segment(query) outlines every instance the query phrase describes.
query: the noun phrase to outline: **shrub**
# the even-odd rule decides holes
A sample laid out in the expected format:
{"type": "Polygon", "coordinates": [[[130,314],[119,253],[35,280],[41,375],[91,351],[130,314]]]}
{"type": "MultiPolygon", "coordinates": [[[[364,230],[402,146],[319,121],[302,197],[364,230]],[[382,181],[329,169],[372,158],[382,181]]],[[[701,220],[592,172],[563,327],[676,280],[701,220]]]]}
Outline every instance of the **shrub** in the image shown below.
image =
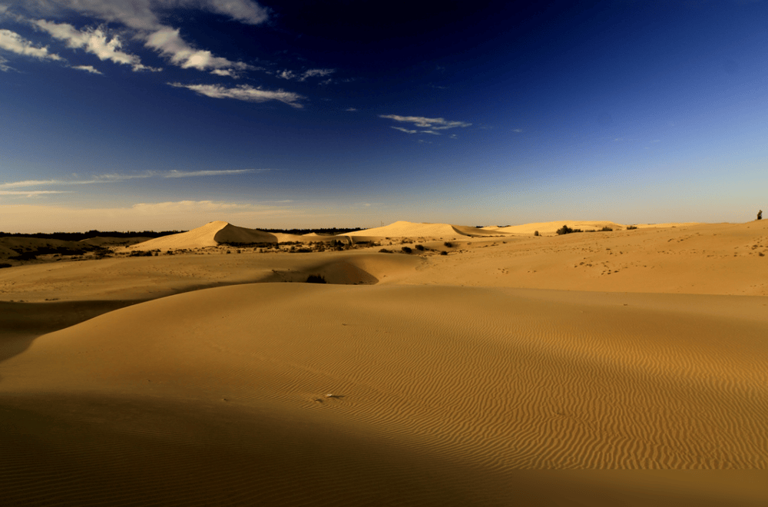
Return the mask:
{"type": "Polygon", "coordinates": [[[7,263],[0,263],[0,269],[4,268],[8,268],[13,266],[12,265],[7,263]]]}
{"type": "Polygon", "coordinates": [[[409,247],[405,246],[403,246],[402,249],[403,252],[407,254],[411,254],[413,250],[409,247]]]}
{"type": "Polygon", "coordinates": [[[424,251],[425,249],[425,248],[423,245],[419,244],[416,245],[415,246],[416,250],[420,251],[424,251]]]}
{"type": "Polygon", "coordinates": [[[311,274],[313,275],[309,275],[306,281],[306,283],[323,283],[323,284],[327,283],[323,275],[319,275],[311,274]]]}
{"type": "Polygon", "coordinates": [[[447,248],[452,248],[454,245],[450,242],[444,242],[444,246],[449,247],[447,248]]]}
{"type": "Polygon", "coordinates": [[[602,232],[609,232],[614,230],[611,227],[605,226],[601,229],[599,230],[602,232]]]}
{"type": "Polygon", "coordinates": [[[384,248],[383,248],[378,251],[381,253],[392,253],[392,251],[388,249],[384,248]]]}
{"type": "Polygon", "coordinates": [[[539,231],[535,231],[534,234],[534,236],[540,236],[540,235],[539,231]]]}
{"type": "Polygon", "coordinates": [[[448,255],[447,251],[441,251],[440,255],[448,255]]]}
{"type": "Polygon", "coordinates": [[[627,230],[633,230],[637,229],[637,227],[633,225],[629,225],[628,227],[627,225],[627,230]]]}
{"type": "MultiPolygon", "coordinates": [[[[567,226],[568,225],[562,225],[564,226],[555,232],[559,235],[574,233],[579,233],[584,232],[583,230],[579,229],[573,229],[567,226]]],[[[595,231],[590,231],[593,232],[595,231]]]]}

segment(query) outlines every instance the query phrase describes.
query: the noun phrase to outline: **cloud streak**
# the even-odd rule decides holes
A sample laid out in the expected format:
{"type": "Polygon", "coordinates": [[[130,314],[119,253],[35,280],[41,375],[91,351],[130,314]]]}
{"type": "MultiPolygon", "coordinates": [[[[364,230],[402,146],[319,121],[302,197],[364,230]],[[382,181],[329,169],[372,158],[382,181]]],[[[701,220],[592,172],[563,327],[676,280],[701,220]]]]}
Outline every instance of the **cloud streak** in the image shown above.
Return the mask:
{"type": "Polygon", "coordinates": [[[22,37],[16,33],[6,29],[0,29],[0,49],[20,55],[45,60],[64,61],[59,55],[49,52],[47,47],[37,47],[30,41],[22,37]]]}
{"type": "MultiPolygon", "coordinates": [[[[122,25],[130,31],[132,36],[144,42],[145,47],[152,49],[168,59],[170,63],[185,69],[190,68],[210,72],[222,76],[238,77],[241,71],[255,69],[246,63],[233,61],[214,55],[209,51],[196,48],[181,37],[180,30],[161,22],[161,15],[165,15],[172,9],[197,9],[222,15],[245,24],[258,25],[268,20],[270,11],[251,0],[37,0],[26,7],[26,11],[46,16],[62,16],[72,11],[109,23],[122,25]]],[[[71,25],[44,20],[30,22],[55,37],[66,41],[70,48],[84,48],[102,59],[130,65],[136,70],[160,70],[140,64],[138,56],[120,51],[121,41],[116,36],[107,41],[103,28],[86,28],[79,31],[71,25]]],[[[23,20],[22,16],[15,15],[19,20],[23,20]]]]}
{"type": "Polygon", "coordinates": [[[432,130],[442,130],[460,127],[468,127],[473,124],[460,121],[448,121],[442,118],[432,118],[413,116],[387,115],[380,115],[381,118],[390,119],[401,122],[411,123],[418,127],[425,128],[429,128],[432,130]]]}
{"type": "Polygon", "coordinates": [[[54,194],[71,193],[66,191],[52,191],[48,190],[36,191],[16,191],[0,190],[0,196],[16,196],[33,197],[41,195],[54,194]]]}
{"type": "Polygon", "coordinates": [[[222,99],[226,98],[250,102],[260,103],[274,100],[282,102],[296,108],[301,108],[304,106],[298,102],[305,98],[298,94],[280,89],[274,91],[243,85],[232,88],[228,88],[221,85],[187,85],[178,83],[167,83],[168,85],[179,88],[185,88],[205,96],[213,98],[222,99]]]}
{"type": "Polygon", "coordinates": [[[102,28],[77,30],[72,25],[65,23],[56,23],[44,20],[36,20],[34,25],[56,39],[64,41],[69,48],[82,49],[96,56],[103,61],[110,61],[117,64],[128,65],[135,71],[157,71],[162,70],[143,65],[138,56],[121,50],[122,43],[118,36],[114,36],[110,39],[102,28]]]}
{"type": "Polygon", "coordinates": [[[203,71],[211,71],[218,75],[236,77],[239,71],[254,69],[250,65],[240,62],[234,62],[222,57],[216,57],[210,51],[196,49],[181,38],[179,29],[164,27],[147,36],[146,46],[156,50],[162,55],[168,58],[171,63],[185,69],[192,68],[203,71]]]}
{"type": "MultiPolygon", "coordinates": [[[[238,169],[236,170],[214,170],[184,171],[174,170],[166,172],[149,171],[136,174],[108,174],[93,176],[89,179],[77,180],[27,180],[12,182],[0,183],[0,191],[7,189],[47,186],[80,185],[84,185],[119,182],[136,179],[155,178],[171,179],[175,178],[229,176],[270,171],[270,169],[238,169]]],[[[58,191],[41,191],[38,193],[62,193],[58,191]]],[[[19,194],[27,194],[27,191],[20,191],[19,194]]],[[[14,195],[7,192],[5,195],[14,195]]]]}
{"type": "Polygon", "coordinates": [[[103,75],[103,73],[96,69],[92,66],[80,65],[81,66],[76,66],[72,67],[73,69],[80,70],[90,73],[99,75],[103,75]]]}
{"type": "Polygon", "coordinates": [[[309,78],[316,77],[320,77],[320,78],[328,76],[334,73],[335,69],[310,69],[303,72],[296,73],[288,70],[284,70],[276,74],[279,78],[290,80],[295,80],[300,82],[304,82],[309,78]]]}

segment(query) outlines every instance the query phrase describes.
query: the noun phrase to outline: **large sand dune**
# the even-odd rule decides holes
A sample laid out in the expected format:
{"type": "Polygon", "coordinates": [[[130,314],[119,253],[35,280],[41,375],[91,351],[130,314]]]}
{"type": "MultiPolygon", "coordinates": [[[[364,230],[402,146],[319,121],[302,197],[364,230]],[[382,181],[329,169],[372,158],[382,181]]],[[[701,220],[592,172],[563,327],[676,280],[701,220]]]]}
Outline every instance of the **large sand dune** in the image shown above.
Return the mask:
{"type": "Polygon", "coordinates": [[[348,236],[356,236],[414,238],[422,237],[426,238],[457,239],[463,237],[473,237],[496,236],[502,235],[502,232],[490,231],[480,228],[465,226],[459,226],[437,223],[415,223],[404,221],[398,221],[389,225],[365,230],[347,233],[348,236]]]}
{"type": "Polygon", "coordinates": [[[471,237],[458,235],[451,248],[436,239],[414,254],[378,253],[376,249],[308,254],[179,255],[23,266],[0,271],[0,350],[0,497],[3,505],[543,505],[721,505],[760,506],[768,504],[768,377],[764,366],[768,361],[768,221],[537,237],[471,237]],[[332,284],[294,283],[320,273],[332,284]]]}

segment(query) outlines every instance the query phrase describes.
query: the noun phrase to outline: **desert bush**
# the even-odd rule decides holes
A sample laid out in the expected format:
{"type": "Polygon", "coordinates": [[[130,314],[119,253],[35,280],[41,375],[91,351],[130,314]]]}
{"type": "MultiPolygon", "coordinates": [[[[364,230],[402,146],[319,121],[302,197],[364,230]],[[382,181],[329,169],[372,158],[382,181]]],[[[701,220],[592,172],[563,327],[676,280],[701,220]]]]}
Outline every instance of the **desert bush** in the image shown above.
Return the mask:
{"type": "Polygon", "coordinates": [[[453,246],[454,245],[450,242],[444,242],[444,246],[449,247],[447,248],[452,248],[453,246]]]}
{"type": "Polygon", "coordinates": [[[440,255],[448,255],[447,251],[441,251],[440,255]]]}
{"type": "Polygon", "coordinates": [[[323,283],[323,284],[327,283],[323,275],[319,275],[311,274],[313,275],[309,275],[306,281],[306,283],[323,283]]]}
{"type": "Polygon", "coordinates": [[[416,250],[420,251],[424,251],[425,249],[425,248],[423,245],[419,244],[416,245],[415,246],[416,250]]]}
{"type": "Polygon", "coordinates": [[[12,265],[7,263],[0,263],[0,269],[4,268],[8,268],[13,266],[12,265]]]}
{"type": "Polygon", "coordinates": [[[609,232],[614,230],[611,227],[605,226],[601,229],[599,230],[602,232],[609,232]]]}
{"type": "Polygon", "coordinates": [[[413,250],[409,247],[407,246],[403,246],[402,249],[403,252],[407,254],[411,254],[413,250]]]}
{"type": "Polygon", "coordinates": [[[384,248],[383,248],[378,251],[381,253],[392,253],[392,251],[388,249],[384,248]]]}
{"type": "Polygon", "coordinates": [[[629,225],[628,227],[627,225],[627,230],[636,230],[637,228],[637,227],[633,225],[629,225]]]}
{"type": "Polygon", "coordinates": [[[540,236],[540,235],[539,231],[535,231],[534,234],[534,236],[540,236]]]}

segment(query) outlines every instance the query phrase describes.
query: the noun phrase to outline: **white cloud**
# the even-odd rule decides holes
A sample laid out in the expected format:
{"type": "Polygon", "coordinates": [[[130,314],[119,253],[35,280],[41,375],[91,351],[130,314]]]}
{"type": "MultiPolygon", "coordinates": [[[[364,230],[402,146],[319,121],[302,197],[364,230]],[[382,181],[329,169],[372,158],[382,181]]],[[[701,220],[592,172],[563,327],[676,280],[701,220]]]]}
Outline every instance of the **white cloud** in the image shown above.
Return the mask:
{"type": "Polygon", "coordinates": [[[119,182],[136,179],[159,178],[205,177],[238,175],[257,172],[265,172],[271,169],[238,169],[236,170],[211,170],[185,171],[173,170],[165,172],[153,171],[149,171],[133,174],[107,174],[91,176],[89,179],[69,180],[26,180],[15,182],[0,183],[0,190],[14,188],[23,188],[45,186],[84,185],[119,182]]]}
{"type": "MultiPolygon", "coordinates": [[[[269,16],[268,9],[263,8],[255,2],[248,0],[197,0],[201,7],[216,13],[226,15],[235,20],[248,24],[256,25],[265,22],[269,16]]],[[[187,2],[191,4],[194,2],[187,2]]]]}
{"type": "Polygon", "coordinates": [[[15,70],[12,67],[5,65],[9,61],[4,58],[0,56],[0,71],[5,72],[9,72],[7,71],[15,70]]]}
{"type": "MultiPolygon", "coordinates": [[[[254,69],[250,65],[240,62],[233,62],[225,58],[215,56],[210,51],[198,49],[181,38],[179,30],[161,23],[160,14],[166,14],[170,10],[176,8],[193,8],[225,15],[236,21],[248,24],[260,24],[268,19],[268,10],[251,0],[37,0],[26,8],[32,11],[51,16],[64,15],[68,11],[74,11],[80,14],[91,16],[109,23],[121,24],[130,29],[138,39],[143,39],[146,46],[169,58],[172,64],[185,68],[219,71],[215,74],[237,77],[237,71],[254,69]]],[[[148,68],[141,70],[155,70],[148,68]]]]}
{"type": "MultiPolygon", "coordinates": [[[[284,70],[276,74],[278,78],[303,82],[312,77],[324,77],[332,74],[336,71],[333,69],[311,69],[298,73],[288,70],[284,70]]],[[[326,80],[323,84],[327,84],[326,80]]]]}
{"type": "Polygon", "coordinates": [[[75,69],[80,70],[90,73],[101,75],[104,75],[100,71],[96,69],[92,66],[80,65],[82,66],[75,66],[71,68],[75,69]]]}
{"type": "Polygon", "coordinates": [[[167,178],[199,177],[210,176],[235,175],[247,174],[247,173],[268,171],[265,169],[256,170],[252,169],[242,169],[240,170],[212,170],[190,171],[181,171],[173,170],[162,175],[162,177],[167,178]]]}
{"type": "Polygon", "coordinates": [[[421,133],[435,135],[442,135],[438,132],[436,132],[432,130],[423,130],[419,132],[421,133]]]}
{"type": "Polygon", "coordinates": [[[468,127],[472,125],[471,123],[456,121],[448,121],[442,118],[432,118],[412,116],[388,115],[380,115],[381,118],[391,119],[400,122],[411,123],[418,127],[425,128],[429,128],[432,130],[441,130],[462,127],[468,127]]]}
{"type": "Polygon", "coordinates": [[[181,38],[178,29],[164,27],[149,35],[146,42],[146,46],[156,50],[162,55],[168,57],[171,63],[182,68],[193,68],[199,70],[228,70],[227,74],[231,75],[232,69],[241,70],[251,69],[253,67],[241,62],[233,62],[225,58],[215,56],[209,51],[195,49],[181,38]]]}
{"type": "Polygon", "coordinates": [[[12,191],[0,190],[0,196],[15,196],[34,197],[42,195],[51,194],[55,194],[70,193],[65,191],[50,191],[46,190],[42,191],[12,191]]]}
{"type": "Polygon", "coordinates": [[[415,134],[419,132],[416,130],[410,130],[400,127],[393,127],[395,126],[391,127],[393,129],[404,132],[410,134],[415,134]]]}
{"type": "Polygon", "coordinates": [[[186,88],[200,94],[214,98],[227,98],[251,102],[264,102],[272,100],[283,102],[295,108],[302,108],[303,106],[297,102],[305,97],[298,94],[280,89],[275,91],[265,90],[244,85],[233,88],[229,88],[219,85],[186,85],[179,83],[167,83],[171,86],[182,88],[186,88]]]}
{"type": "Polygon", "coordinates": [[[4,29],[0,29],[0,49],[21,55],[45,60],[64,61],[58,54],[49,53],[47,47],[35,47],[32,42],[9,30],[4,29]]]}
{"type": "Polygon", "coordinates": [[[136,30],[143,31],[154,31],[159,29],[163,26],[159,18],[158,13],[174,8],[195,8],[224,15],[241,22],[248,24],[260,24],[268,19],[268,10],[251,0],[36,0],[26,7],[40,12],[57,14],[67,10],[90,15],[109,22],[119,23],[136,30]]]}
{"type": "Polygon", "coordinates": [[[513,131],[516,133],[521,133],[524,131],[521,129],[514,129],[513,131]]]}
{"type": "Polygon", "coordinates": [[[354,112],[358,111],[358,109],[351,107],[346,109],[345,110],[345,111],[350,112],[354,112]]]}
{"type": "Polygon", "coordinates": [[[66,23],[56,23],[44,20],[38,20],[33,23],[39,28],[50,34],[54,38],[65,41],[68,47],[76,49],[82,48],[87,52],[95,55],[102,61],[110,61],[117,64],[130,65],[134,71],[150,70],[154,71],[161,70],[143,65],[138,56],[122,51],[122,43],[116,35],[109,39],[103,28],[77,30],[73,26],[66,23]]]}

